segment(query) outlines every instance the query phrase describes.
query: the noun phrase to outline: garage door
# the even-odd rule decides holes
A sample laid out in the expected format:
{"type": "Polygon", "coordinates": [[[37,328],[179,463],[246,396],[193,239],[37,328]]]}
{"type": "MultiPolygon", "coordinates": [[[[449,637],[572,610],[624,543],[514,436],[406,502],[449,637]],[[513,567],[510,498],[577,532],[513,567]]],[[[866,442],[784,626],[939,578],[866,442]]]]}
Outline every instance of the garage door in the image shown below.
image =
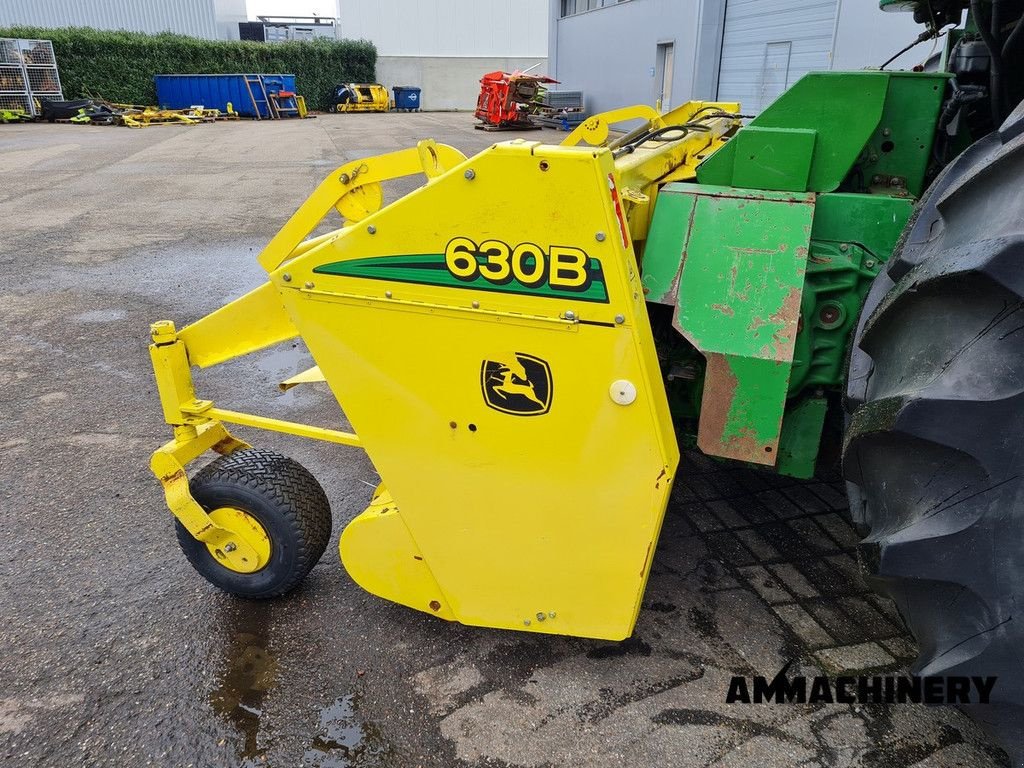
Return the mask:
{"type": "Polygon", "coordinates": [[[756,114],[808,71],[829,70],[838,0],[727,0],[718,85],[718,100],[740,101],[745,113],[756,114]]]}

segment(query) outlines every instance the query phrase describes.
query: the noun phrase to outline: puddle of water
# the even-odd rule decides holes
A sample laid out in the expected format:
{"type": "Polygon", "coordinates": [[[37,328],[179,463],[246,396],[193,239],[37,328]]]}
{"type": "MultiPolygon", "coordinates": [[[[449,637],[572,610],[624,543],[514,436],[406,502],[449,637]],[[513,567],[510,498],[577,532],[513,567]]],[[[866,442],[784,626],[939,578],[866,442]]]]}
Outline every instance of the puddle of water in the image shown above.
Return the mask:
{"type": "Polygon", "coordinates": [[[258,741],[264,698],[275,682],[278,664],[271,652],[266,629],[268,624],[264,606],[247,604],[235,607],[234,630],[225,646],[224,669],[219,685],[211,694],[210,703],[215,711],[234,726],[243,738],[243,744],[239,755],[243,766],[257,765],[256,759],[262,757],[264,750],[260,748],[258,741]]]}
{"type": "Polygon", "coordinates": [[[304,755],[305,762],[313,768],[373,768],[385,766],[388,753],[387,745],[373,726],[365,722],[358,713],[357,706],[358,701],[356,694],[349,694],[336,700],[321,711],[318,735],[304,755]]]}

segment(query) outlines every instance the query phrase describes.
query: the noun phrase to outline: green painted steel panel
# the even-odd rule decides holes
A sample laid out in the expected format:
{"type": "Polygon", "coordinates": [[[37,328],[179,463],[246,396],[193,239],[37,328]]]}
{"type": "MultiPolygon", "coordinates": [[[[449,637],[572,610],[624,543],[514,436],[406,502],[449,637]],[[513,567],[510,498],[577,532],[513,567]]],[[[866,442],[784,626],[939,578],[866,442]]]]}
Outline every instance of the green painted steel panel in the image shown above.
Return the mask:
{"type": "Polygon", "coordinates": [[[814,211],[814,196],[694,185],[674,185],[669,193],[693,197],[693,210],[687,224],[677,295],[676,328],[706,357],[707,365],[697,444],[705,453],[764,464],[774,464],[786,399],[814,211]]]}
{"type": "Polygon", "coordinates": [[[732,140],[737,158],[743,160],[735,162],[732,184],[737,187],[758,188],[765,186],[765,179],[771,178],[769,189],[800,192],[807,190],[817,134],[816,130],[784,128],[765,128],[752,126],[739,132],[732,140]]]}
{"type": "Polygon", "coordinates": [[[681,194],[677,192],[690,190],[693,185],[675,183],[665,185],[658,194],[642,257],[642,283],[647,301],[668,304],[674,303],[672,291],[680,269],[686,235],[695,204],[695,197],[689,194],[681,194]]]}
{"type": "Polygon", "coordinates": [[[920,196],[947,73],[924,73],[865,71],[861,72],[819,72],[806,75],[736,134],[733,140],[702,163],[697,170],[698,181],[703,184],[746,186],[762,189],[778,189],[778,179],[790,179],[789,157],[756,157],[754,164],[741,150],[744,140],[736,141],[748,129],[804,129],[818,132],[806,190],[818,192],[837,191],[857,166],[850,191],[867,191],[877,176],[912,195],[920,196]]]}
{"type": "Polygon", "coordinates": [[[780,441],[778,462],[776,469],[781,474],[801,478],[812,478],[814,474],[821,436],[828,405],[827,400],[822,397],[813,397],[800,401],[785,413],[780,441]]]}

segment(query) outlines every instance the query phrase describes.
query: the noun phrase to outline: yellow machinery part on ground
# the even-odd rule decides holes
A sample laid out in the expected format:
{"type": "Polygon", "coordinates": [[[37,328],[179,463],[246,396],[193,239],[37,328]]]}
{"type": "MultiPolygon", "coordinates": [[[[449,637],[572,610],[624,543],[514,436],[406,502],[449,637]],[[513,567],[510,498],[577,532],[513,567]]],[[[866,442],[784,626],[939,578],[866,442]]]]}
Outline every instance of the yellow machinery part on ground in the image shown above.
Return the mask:
{"type": "MultiPolygon", "coordinates": [[[[259,255],[270,282],[179,332],[168,322],[154,325],[153,360],[165,416],[176,437],[153,456],[174,514],[199,538],[218,540],[218,525],[190,499],[182,466],[208,447],[226,453],[239,447],[229,439],[197,446],[211,423],[236,422],[363,447],[383,480],[367,509],[345,528],[339,548],[348,573],[366,590],[396,602],[464,624],[612,639],[629,637],[635,623],[679,456],[640,282],[634,238],[643,236],[660,179],[684,177],[738,125],[733,116],[722,116],[677,139],[641,143],[616,157],[597,122],[555,146],[521,140],[499,143],[469,160],[451,148],[424,141],[417,148],[348,163],[329,176],[259,255]],[[215,364],[298,335],[302,337],[357,435],[223,410],[196,398],[188,365],[215,364]],[[383,208],[380,182],[415,173],[425,174],[427,184],[383,208]],[[345,228],[306,239],[332,208],[347,213],[345,228]]],[[[709,105],[695,102],[662,117],[643,109],[615,119],[643,118],[656,128],[681,123],[709,105]]]]}
{"type": "Polygon", "coordinates": [[[356,83],[347,86],[357,100],[349,102],[336,104],[335,111],[340,113],[347,112],[387,112],[391,106],[391,101],[388,90],[382,84],[366,84],[356,83]]]}

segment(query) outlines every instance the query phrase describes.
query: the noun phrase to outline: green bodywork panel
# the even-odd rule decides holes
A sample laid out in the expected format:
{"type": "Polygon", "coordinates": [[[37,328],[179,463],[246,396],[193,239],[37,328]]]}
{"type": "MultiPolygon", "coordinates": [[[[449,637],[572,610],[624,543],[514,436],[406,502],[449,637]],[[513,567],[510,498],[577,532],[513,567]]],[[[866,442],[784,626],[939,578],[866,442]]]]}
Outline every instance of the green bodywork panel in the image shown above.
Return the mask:
{"type": "Polygon", "coordinates": [[[818,72],[805,76],[697,168],[697,183],[667,183],[658,194],[642,256],[642,279],[647,301],[670,306],[676,335],[660,347],[670,402],[685,439],[696,430],[696,444],[707,454],[774,466],[782,473],[804,477],[812,476],[830,394],[842,388],[850,339],[870,284],[890,256],[925,184],[947,73],[868,72],[818,72]]]}
{"type": "Polygon", "coordinates": [[[776,468],[782,474],[804,478],[813,477],[823,427],[828,405],[827,400],[823,397],[810,397],[801,400],[787,410],[784,418],[776,468]]]}
{"type": "MultiPolygon", "coordinates": [[[[675,305],[674,327],[705,357],[706,365],[697,444],[705,453],[763,464],[775,464],[797,329],[814,209],[814,195],[767,192],[688,184],[668,184],[660,190],[658,206],[674,210],[673,223],[684,222],[677,248],[676,275],[662,273],[659,299],[675,305]]],[[[649,300],[654,299],[654,273],[646,272],[644,278],[649,300]]]]}
{"type": "Polygon", "coordinates": [[[929,73],[864,71],[860,72],[822,72],[807,74],[758,115],[725,146],[698,166],[697,179],[700,184],[722,185],[771,190],[829,192],[842,189],[846,191],[866,191],[874,185],[887,185],[916,197],[921,194],[947,73],[929,73]],[[800,187],[793,186],[803,177],[806,166],[807,178],[800,187]],[[754,136],[744,136],[753,128],[754,136]]]}

